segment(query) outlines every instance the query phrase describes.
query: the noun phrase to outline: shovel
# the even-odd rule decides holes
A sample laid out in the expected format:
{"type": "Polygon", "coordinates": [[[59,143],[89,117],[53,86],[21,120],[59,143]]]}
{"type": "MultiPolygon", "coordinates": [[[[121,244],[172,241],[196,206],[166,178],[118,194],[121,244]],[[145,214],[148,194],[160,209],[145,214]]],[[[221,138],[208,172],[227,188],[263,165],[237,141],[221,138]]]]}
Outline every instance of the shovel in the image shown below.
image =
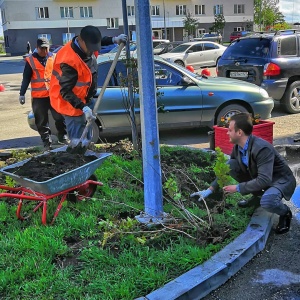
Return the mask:
{"type": "Polygon", "coordinates": [[[87,135],[92,124],[96,119],[97,112],[107,86],[108,86],[109,81],[113,73],[119,57],[122,50],[125,44],[121,43],[111,65],[98,97],[96,101],[95,105],[93,109],[93,113],[95,118],[91,120],[88,120],[81,136],[79,139],[72,139],[69,144],[66,150],[68,153],[77,154],[84,154],[86,151],[91,141],[87,139],[87,135]]]}

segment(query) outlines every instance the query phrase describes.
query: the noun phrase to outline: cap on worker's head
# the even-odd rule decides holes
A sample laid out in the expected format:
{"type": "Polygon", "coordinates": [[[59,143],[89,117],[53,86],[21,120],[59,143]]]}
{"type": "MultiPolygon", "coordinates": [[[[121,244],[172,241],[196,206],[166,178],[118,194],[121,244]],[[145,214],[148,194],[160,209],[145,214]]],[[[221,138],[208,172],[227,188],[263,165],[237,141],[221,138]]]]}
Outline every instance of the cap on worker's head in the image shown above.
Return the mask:
{"type": "Polygon", "coordinates": [[[37,47],[43,48],[44,47],[48,47],[50,46],[49,43],[48,39],[44,37],[40,37],[42,38],[38,38],[37,41],[37,47]]]}
{"type": "Polygon", "coordinates": [[[94,26],[88,25],[81,29],[80,35],[81,39],[85,42],[87,49],[92,52],[95,51],[99,51],[101,48],[101,38],[102,40],[101,34],[98,28],[94,26]]]}
{"type": "Polygon", "coordinates": [[[206,68],[202,70],[201,75],[210,76],[211,76],[211,74],[209,69],[206,68]]]}
{"type": "Polygon", "coordinates": [[[189,65],[185,67],[187,68],[186,69],[194,73],[195,70],[194,70],[193,66],[189,65]]]}

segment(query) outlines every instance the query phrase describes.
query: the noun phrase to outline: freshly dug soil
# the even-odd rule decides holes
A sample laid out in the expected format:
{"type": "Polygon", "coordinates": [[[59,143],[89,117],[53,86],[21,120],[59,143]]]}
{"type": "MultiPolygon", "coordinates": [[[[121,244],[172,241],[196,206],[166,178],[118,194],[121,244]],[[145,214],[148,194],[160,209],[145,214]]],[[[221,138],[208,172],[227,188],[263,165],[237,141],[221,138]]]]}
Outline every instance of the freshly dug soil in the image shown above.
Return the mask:
{"type": "Polygon", "coordinates": [[[89,156],[85,156],[81,154],[71,154],[67,152],[50,152],[44,155],[38,156],[32,158],[22,166],[10,169],[6,169],[6,171],[17,175],[23,177],[36,181],[42,182],[60,175],[75,169],[84,165],[98,158],[93,155],[89,156]]]}

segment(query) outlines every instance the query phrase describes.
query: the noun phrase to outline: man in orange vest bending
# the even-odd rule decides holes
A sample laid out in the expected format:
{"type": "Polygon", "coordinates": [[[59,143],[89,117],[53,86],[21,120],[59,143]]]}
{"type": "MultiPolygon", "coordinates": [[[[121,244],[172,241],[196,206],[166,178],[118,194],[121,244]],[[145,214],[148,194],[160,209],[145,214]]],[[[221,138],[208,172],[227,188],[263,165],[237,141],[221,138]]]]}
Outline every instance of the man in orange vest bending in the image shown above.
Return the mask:
{"type": "MultiPolygon", "coordinates": [[[[100,51],[102,45],[109,45],[115,43],[119,44],[127,41],[127,36],[124,34],[114,37],[102,37],[98,28],[94,26],[88,25],[81,29],[80,35],[75,37],[61,49],[57,54],[54,62],[52,75],[50,83],[50,92],[51,104],[54,109],[65,116],[66,125],[69,138],[71,140],[80,138],[85,127],[86,121],[95,118],[92,111],[94,104],[93,96],[95,95],[97,88],[97,61],[93,51],[100,51]]],[[[91,140],[91,130],[86,137],[91,140]]]]}
{"type": "Polygon", "coordinates": [[[37,51],[31,54],[26,58],[26,62],[23,74],[23,78],[20,93],[19,100],[22,105],[25,103],[25,94],[30,82],[31,84],[31,89],[32,107],[35,119],[35,123],[44,145],[45,150],[51,150],[52,148],[51,131],[49,126],[48,111],[50,110],[55,121],[55,125],[58,132],[58,142],[61,144],[66,144],[67,142],[65,121],[62,115],[60,114],[51,106],[50,101],[49,92],[46,86],[44,77],[45,69],[47,69],[47,62],[52,67],[54,57],[52,53],[49,53],[49,41],[45,38],[39,38],[37,41],[37,51]]]}

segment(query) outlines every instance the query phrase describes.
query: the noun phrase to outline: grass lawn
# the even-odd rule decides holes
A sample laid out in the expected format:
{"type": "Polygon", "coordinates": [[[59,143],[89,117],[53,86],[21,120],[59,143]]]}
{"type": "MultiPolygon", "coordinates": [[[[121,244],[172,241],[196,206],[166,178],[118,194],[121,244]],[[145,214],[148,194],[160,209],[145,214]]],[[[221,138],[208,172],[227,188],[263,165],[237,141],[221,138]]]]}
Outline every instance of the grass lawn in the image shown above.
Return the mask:
{"type": "MultiPolygon", "coordinates": [[[[77,202],[66,201],[53,226],[42,226],[41,221],[41,211],[37,211],[29,218],[23,221],[18,220],[15,215],[18,200],[10,198],[0,201],[0,299],[117,299],[132,299],[143,296],[160,287],[185,272],[202,263],[244,231],[249,221],[253,211],[248,209],[242,210],[236,207],[237,198],[231,197],[222,202],[222,193],[217,193],[206,201],[201,202],[189,198],[190,193],[206,188],[215,177],[213,168],[216,157],[212,154],[180,147],[161,147],[161,156],[164,211],[169,214],[170,223],[149,227],[139,223],[135,218],[144,209],[142,168],[141,155],[125,148],[126,143],[120,143],[104,150],[113,153],[94,174],[104,185],[98,189],[92,198],[77,202]]],[[[48,204],[48,216],[53,215],[59,200],[52,199],[48,204]]],[[[24,209],[29,212],[36,203],[27,200],[24,209]]],[[[1,178],[6,185],[13,185],[11,178],[1,178]]],[[[16,154],[17,159],[25,159],[21,154],[16,154]]]]}

